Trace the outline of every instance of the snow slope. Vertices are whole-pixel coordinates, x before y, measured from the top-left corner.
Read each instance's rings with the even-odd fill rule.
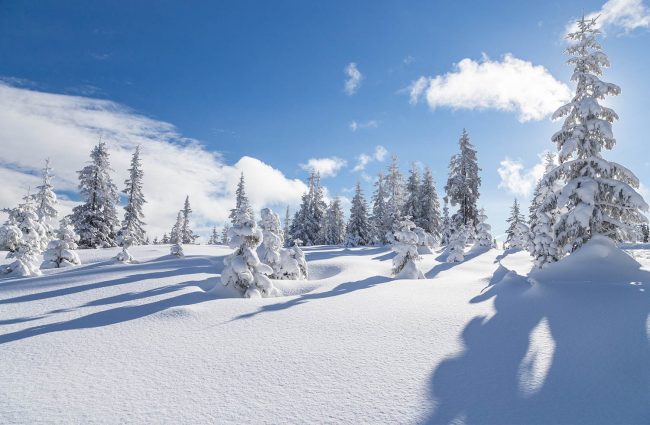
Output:
[[[525,278],[531,264],[527,253],[478,250],[466,254],[464,263],[446,263],[440,252],[424,256],[420,264],[427,280],[393,280],[390,276],[392,253],[384,248],[307,247],[311,280],[304,282],[276,281],[285,297],[257,300],[236,298],[236,292],[218,286],[225,246],[185,246],[186,258],[171,258],[167,246],[133,247],[138,265],[111,264],[114,249],[79,251],[84,266],[47,272],[42,278],[0,281],[0,423],[413,423],[647,423],[650,417],[650,351],[648,342],[650,303],[650,257],[645,246],[629,246],[640,266],[606,282],[574,282],[569,285],[537,278],[537,284]]]

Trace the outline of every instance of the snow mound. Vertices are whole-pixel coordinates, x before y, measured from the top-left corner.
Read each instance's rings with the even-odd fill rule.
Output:
[[[631,256],[620,248],[610,239],[604,236],[594,236],[576,252],[540,270],[533,270],[529,276],[536,281],[543,282],[583,282],[606,283],[629,283],[639,279],[641,265]]]

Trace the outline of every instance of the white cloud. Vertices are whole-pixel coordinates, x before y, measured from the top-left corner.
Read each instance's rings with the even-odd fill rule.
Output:
[[[383,146],[379,145],[375,147],[374,153],[370,154],[362,153],[357,158],[357,162],[355,166],[352,170],[353,172],[357,172],[365,170],[366,166],[373,161],[377,161],[382,162],[386,158],[388,151]]]
[[[360,86],[362,81],[363,77],[362,73],[358,69],[356,63],[352,62],[347,65],[344,70],[345,73],[348,78],[345,82],[344,86],[344,90],[347,95],[351,96],[355,94]]]
[[[77,172],[89,159],[89,153],[101,134],[109,149],[114,181],[122,190],[132,152],[136,145],[141,145],[144,173],[144,191],[148,202],[144,209],[148,232],[153,236],[168,232],[185,197],[189,193],[193,211],[193,224],[196,230],[204,233],[214,224],[219,225],[225,221],[234,202],[234,193],[240,172],[244,171],[247,184],[246,188],[252,203],[256,209],[266,206],[282,209],[288,204],[297,205],[306,187],[301,180],[288,179],[279,171],[255,158],[243,157],[235,165],[226,165],[219,154],[208,150],[195,140],[182,137],[171,124],[151,119],[134,113],[121,105],[108,101],[75,96],[37,92],[0,83],[0,139],[2,143],[0,154],[0,207],[15,205],[30,187],[34,188],[38,181],[37,175],[44,158],[50,157],[55,175],[54,185],[58,192],[77,192]],[[63,199],[61,211],[66,214],[76,202]]]
[[[510,54],[506,54],[501,61],[493,61],[484,56],[480,62],[467,58],[460,61],[453,72],[433,77],[421,77],[408,88],[411,103],[416,103],[424,95],[430,108],[449,107],[455,109],[494,109],[518,113],[519,121],[540,120],[549,115],[570,98],[571,91],[567,86],[553,77],[545,67],[534,65],[530,62],[519,59]]]
[[[356,130],[362,129],[377,128],[379,124],[378,121],[374,120],[370,120],[366,122],[358,122],[354,120],[350,122],[349,127],[353,132],[358,131]]]
[[[320,176],[324,178],[327,177],[333,177],[337,175],[340,170],[347,165],[347,161],[343,159],[336,157],[329,157],[327,158],[312,158],[307,161],[307,163],[300,164],[301,168],[307,171],[314,171],[320,173]]]
[[[507,189],[511,193],[525,197],[529,196],[532,192],[539,179],[543,176],[545,169],[545,153],[538,154],[539,162],[529,169],[526,169],[521,161],[517,160],[513,160],[506,158],[500,162],[500,166],[497,170],[501,179],[498,187]]]
[[[650,8],[644,4],[643,0],[609,0],[603,4],[600,10],[587,14],[584,18],[591,19],[597,18],[597,26],[605,31],[609,28],[618,28],[622,29],[627,33],[638,28],[650,28]],[[566,33],[572,32],[577,29],[576,18],[567,25]]]

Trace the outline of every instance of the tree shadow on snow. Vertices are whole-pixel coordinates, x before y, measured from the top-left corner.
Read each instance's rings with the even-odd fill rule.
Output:
[[[435,411],[423,422],[433,424],[446,424],[461,420],[467,423],[539,423],[579,424],[647,423],[650,415],[650,349],[646,327],[650,310],[650,273],[638,269],[638,281],[606,284],[590,283],[530,283],[527,279],[501,266],[495,271],[488,290],[469,302],[478,303],[494,299],[495,314],[491,317],[477,316],[468,323],[462,333],[463,353],[441,362],[432,374],[430,394]],[[553,344],[532,343],[542,328],[549,330]]]
[[[446,261],[448,254],[448,250],[444,250],[435,258],[440,264],[435,265],[432,269],[425,273],[426,279],[432,279],[436,277],[440,272],[446,271],[458,265],[462,264],[475,258],[489,251],[489,248],[472,248],[464,257],[464,261],[462,262],[447,263]]]
[[[261,313],[279,311],[287,309],[313,300],[324,299],[336,296],[348,294],[360,290],[370,288],[379,284],[385,283],[393,280],[392,278],[384,276],[372,276],[362,280],[351,282],[345,282],[328,291],[317,293],[310,293],[304,294],[281,303],[264,305],[256,311],[238,316],[231,320],[238,320],[251,318]]]
[[[171,308],[193,305],[214,299],[212,294],[202,291],[196,291],[140,305],[132,305],[116,307],[69,320],[36,326],[13,332],[0,335],[0,345],[40,335],[64,331],[103,327],[142,318]],[[207,278],[206,282],[202,281],[187,282],[177,288],[189,286],[207,287],[213,283],[206,283],[212,278]]]
[[[345,247],[345,248],[338,246],[324,246],[320,247],[315,247],[305,248],[304,252],[307,261],[312,261],[323,260],[351,255],[362,256],[374,255],[382,252],[387,249],[384,247],[357,247],[353,248]]]

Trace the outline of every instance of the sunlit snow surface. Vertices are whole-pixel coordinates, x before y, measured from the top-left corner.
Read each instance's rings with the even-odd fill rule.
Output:
[[[134,247],[131,251],[139,264],[111,264],[117,249],[79,251],[83,266],[46,272],[42,278],[0,281],[0,423],[517,423],[647,423],[650,418],[650,352],[648,339],[650,292],[650,245],[631,245],[625,247],[641,265],[602,246],[566,265],[527,278],[532,263],[525,252],[469,251],[462,263],[446,263],[440,252],[423,256],[420,266],[427,280],[393,280],[390,276],[392,252],[385,248],[314,247],[305,249],[310,267],[310,281],[276,281],[284,297],[256,300],[238,298],[236,292],[218,285],[223,258],[230,250],[216,246],[185,246],[185,259],[168,257],[169,246]]]

